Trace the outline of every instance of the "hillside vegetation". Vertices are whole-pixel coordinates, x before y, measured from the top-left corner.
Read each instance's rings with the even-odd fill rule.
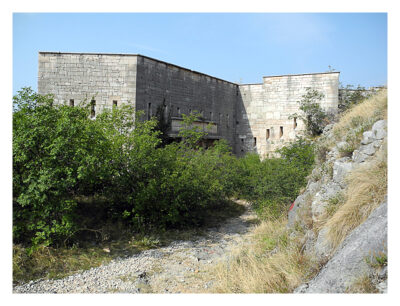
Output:
[[[230,199],[234,197],[248,199],[254,206],[259,215],[270,214],[279,215],[286,210],[306,183],[305,177],[310,173],[314,160],[312,144],[301,138],[291,145],[280,150],[281,158],[274,158],[261,161],[257,155],[251,154],[239,159],[233,155],[225,141],[220,141],[206,151],[198,145],[204,134],[191,124],[197,115],[183,116],[184,128],[180,133],[183,141],[167,144],[163,143],[164,135],[158,118],[147,121],[141,120],[141,113],[135,114],[130,106],[115,107],[98,115],[95,120],[90,119],[90,104],[74,107],[53,104],[52,96],[41,96],[26,87],[14,99],[13,126],[13,211],[14,277],[15,281],[62,275],[71,271],[88,268],[111,258],[102,256],[101,243],[125,239],[127,249],[142,245],[153,246],[152,239],[146,238],[145,232],[159,236],[168,231],[177,229],[188,230],[201,227],[217,216],[230,216],[228,210],[236,210]],[[142,243],[133,237],[139,236],[148,241]]]
[[[308,178],[308,183],[302,194],[296,199],[293,210],[289,212],[289,221],[286,211],[279,216],[265,214],[262,223],[255,229],[251,244],[244,247],[238,247],[232,254],[232,260],[218,265],[214,271],[218,276],[218,281],[214,291],[220,293],[278,293],[298,291],[307,292],[308,284],[304,285],[304,289],[295,289],[314,278],[332,257],[345,238],[368,218],[372,211],[384,202],[387,191],[387,160],[386,137],[374,142],[370,139],[365,139],[368,134],[375,138],[374,131],[366,133],[382,119],[387,119],[387,91],[383,91],[352,107],[342,114],[334,125],[326,128],[321,136],[315,139],[315,148],[316,162],[312,173]],[[359,274],[354,282],[343,289],[333,285],[325,292],[338,292],[342,290],[349,292],[379,292],[376,288],[378,281],[374,273],[381,274],[387,262],[385,241],[371,241],[383,251],[376,251],[359,249],[359,253],[366,257],[359,260],[360,265],[364,265],[362,271],[370,269],[376,272],[368,274]],[[363,154],[370,148],[374,145],[373,151]],[[351,283],[351,279],[344,280]]]

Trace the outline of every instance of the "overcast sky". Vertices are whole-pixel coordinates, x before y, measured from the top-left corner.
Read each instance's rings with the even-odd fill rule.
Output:
[[[122,13],[118,14],[100,13],[13,13],[13,93],[27,85],[37,90],[38,51],[121,53],[142,54],[230,81],[244,83],[261,83],[263,76],[274,75],[323,72],[331,68],[341,72],[340,81],[344,84],[361,85],[367,87],[387,84],[387,13],[381,13],[255,13],[251,14],[237,13]]]

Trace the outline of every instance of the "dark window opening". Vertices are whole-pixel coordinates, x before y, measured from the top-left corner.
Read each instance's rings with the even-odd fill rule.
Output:
[[[268,140],[270,137],[270,129],[266,129],[266,139]]]
[[[295,130],[297,127],[297,119],[298,118],[294,117],[294,123],[293,126]]]
[[[95,100],[91,100],[91,118],[95,118],[96,114],[96,108],[95,110],[96,105],[96,101]]]
[[[258,146],[257,145],[257,139],[258,138],[254,137],[254,147]]]
[[[69,104],[69,106],[72,106],[73,108],[74,104],[74,99],[70,99]]]
[[[117,100],[113,100],[113,106],[116,107],[117,107],[117,103],[118,104]]]
[[[179,117],[181,113],[181,112],[179,107],[177,107],[177,112]]]
[[[147,115],[147,119],[150,120],[151,118],[152,113],[151,112],[151,103],[148,103]]]
[[[239,125],[239,121],[236,121],[236,125]]]
[[[279,136],[282,137],[283,135],[283,126],[280,126],[280,132]]]

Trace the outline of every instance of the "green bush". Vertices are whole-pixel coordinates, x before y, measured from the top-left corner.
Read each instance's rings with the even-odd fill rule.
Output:
[[[261,161],[257,155],[253,154],[248,154],[239,161],[240,177],[239,185],[240,187],[240,195],[251,202],[260,216],[267,215],[279,216],[297,196],[301,188],[305,186],[306,182],[306,177],[309,175],[314,163],[314,156],[313,145],[309,142],[302,138],[298,138],[295,142],[279,150],[281,157],[268,159]]]
[[[329,115],[321,107],[319,103],[324,96],[324,94],[316,90],[307,87],[307,92],[302,96],[302,100],[297,102],[300,104],[299,109],[303,112],[299,114],[296,113],[291,115],[289,118],[299,118],[305,123],[307,133],[311,136],[316,136],[321,134],[324,127],[328,124],[330,120]]]
[[[49,244],[57,242],[73,233],[76,228],[74,221],[74,212],[77,205],[75,195],[82,194],[91,194],[101,188],[105,178],[110,175],[108,168],[103,166],[109,143],[95,122],[88,119],[89,115],[89,108],[74,108],[63,106],[53,106],[51,96],[39,96],[29,89],[23,89],[14,99],[13,130],[13,196],[14,222],[13,226],[14,238],[21,241],[31,240],[34,245],[42,243]]]
[[[14,242],[32,245],[58,245],[79,238],[83,231],[96,231],[101,224],[121,222],[134,229],[177,227],[202,224],[207,215],[207,210],[216,209],[235,191],[237,173],[236,160],[225,141],[220,141],[207,150],[200,148],[198,143],[203,134],[190,125],[196,117],[188,116],[185,120],[185,127],[182,131],[183,142],[161,145],[160,132],[156,118],[146,121],[140,120],[140,114],[135,115],[132,107],[126,106],[106,110],[97,116],[95,120],[90,119],[90,106],[85,105],[73,107],[53,104],[51,96],[41,96],[28,89],[22,89],[14,99],[13,128],[13,189],[14,195],[13,228]]]

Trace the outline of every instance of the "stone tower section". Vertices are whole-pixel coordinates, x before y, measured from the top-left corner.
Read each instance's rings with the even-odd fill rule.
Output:
[[[240,85],[240,99],[238,99],[237,114],[238,125],[236,129],[237,138],[236,147],[236,152],[240,155],[250,151],[255,152],[264,157],[271,153],[304,132],[304,126],[302,121],[298,119],[289,119],[290,115],[295,113],[299,113],[299,102],[307,91],[307,88],[312,88],[324,94],[324,98],[320,102],[321,107],[326,111],[334,113],[338,110],[338,98],[339,72],[330,72],[328,73],[322,73],[291,75],[273,76],[263,77],[263,83],[259,84]]]
[[[89,103],[94,100],[94,109],[95,113],[100,112],[104,109],[110,108],[114,105],[120,105],[129,103],[135,105],[136,99],[136,78],[137,56],[133,55],[115,54],[68,53],[46,52],[39,52],[38,94],[53,94],[55,104],[78,105],[85,101]]]

